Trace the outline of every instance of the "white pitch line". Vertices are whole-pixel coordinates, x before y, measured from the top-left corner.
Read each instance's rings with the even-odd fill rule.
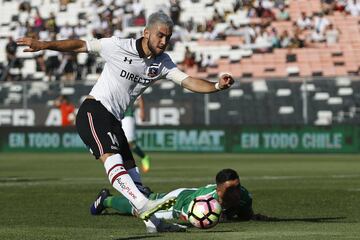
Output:
[[[347,191],[356,192],[360,192],[360,188],[351,188],[346,190],[349,190]]]
[[[13,178],[3,179],[7,181],[1,182],[2,179],[0,177],[0,186],[25,186],[48,185],[56,185],[79,184],[86,184],[93,183],[104,184],[108,184],[108,181],[105,176],[104,177],[82,178],[64,178],[44,180],[40,178]],[[240,177],[240,179],[245,180],[251,181],[253,180],[257,181],[270,180],[285,180],[308,179],[345,179],[360,178],[360,174],[352,174],[346,175],[342,174],[342,175],[316,176],[250,176]],[[147,184],[152,183],[178,183],[201,182],[206,182],[210,183],[214,181],[212,177],[196,177],[192,178],[188,177],[185,178],[181,177],[173,177],[169,178],[161,177],[143,177],[143,182]]]

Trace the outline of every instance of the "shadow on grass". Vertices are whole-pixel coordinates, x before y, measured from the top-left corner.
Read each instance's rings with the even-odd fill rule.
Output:
[[[0,183],[12,183],[17,182],[21,183],[24,182],[24,183],[28,182],[30,183],[35,182],[52,181],[57,181],[61,179],[57,178],[29,178],[17,177],[13,176],[15,177],[1,177],[0,179]]]
[[[282,218],[270,217],[266,219],[262,219],[250,220],[252,222],[294,222],[298,221],[303,222],[324,223],[333,223],[344,222],[338,220],[343,220],[347,218],[345,217],[319,217],[299,218]],[[228,220],[230,221],[221,222],[221,224],[226,223],[246,222],[249,222],[245,220]]]
[[[196,233],[200,234],[209,233],[222,233],[235,232],[231,230],[211,230],[203,229],[200,231],[192,231],[191,234],[196,234]]]
[[[147,234],[149,235],[140,235],[128,237],[120,238],[113,239],[116,240],[125,240],[140,239],[155,238],[161,237],[158,235],[153,235]]]
[[[112,240],[125,240],[140,239],[155,238],[162,237],[162,235],[158,235],[148,234],[146,235],[139,235],[128,237],[120,238],[116,238]],[[196,232],[191,232],[191,234],[195,234],[197,233],[201,234],[208,233],[219,233],[232,232],[234,231],[226,230],[206,230],[202,231]],[[177,232],[179,233],[186,234],[186,232]]]
[[[107,210],[105,210],[102,214],[101,212],[101,216],[115,216],[130,217],[135,217],[127,213],[111,212],[107,212]]]
[[[295,221],[312,222],[340,222],[335,220],[342,220],[347,218],[345,217],[315,217],[313,218],[277,218],[269,220],[267,221],[272,222],[290,222]]]

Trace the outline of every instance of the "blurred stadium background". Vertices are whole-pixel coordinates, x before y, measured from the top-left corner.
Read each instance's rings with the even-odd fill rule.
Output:
[[[0,124],[2,128],[2,149],[20,149],[28,146],[27,139],[32,137],[14,133],[21,126],[33,126],[41,128],[47,126],[61,126],[61,112],[53,105],[58,96],[65,95],[77,108],[91,88],[102,69],[103,61],[98,56],[83,54],[63,54],[51,51],[35,53],[25,53],[13,41],[18,37],[29,36],[44,40],[74,38],[90,39],[115,35],[121,37],[140,37],[147,17],[150,13],[161,10],[169,13],[176,24],[168,52],[181,69],[192,75],[215,81],[220,72],[231,72],[236,80],[235,86],[228,91],[209,95],[194,94],[184,91],[170,81],[161,81],[149,88],[144,95],[147,106],[145,123],[138,121],[139,125],[148,128],[163,126],[181,127],[194,130],[215,126],[232,130],[219,133],[218,140],[224,145],[216,151],[264,150],[270,144],[270,151],[308,151],[325,152],[330,151],[355,152],[359,150],[357,126],[360,122],[360,89],[359,72],[360,44],[359,23],[360,5],[359,1],[281,0],[246,1],[232,0],[215,1],[209,0],[192,0],[178,1],[160,0],[155,3],[148,1],[105,0],[93,1],[48,0],[16,1],[2,0],[1,4],[0,27]],[[143,145],[150,133],[143,130],[138,133]],[[154,147],[154,143],[144,148],[152,150],[170,150]],[[209,146],[204,148],[188,148],[187,150],[208,150],[213,148]],[[55,137],[55,144],[63,141],[61,136]],[[179,150],[179,146],[171,146],[174,150]],[[201,138],[201,132],[196,132],[196,136]],[[46,136],[36,135],[46,141]],[[72,142],[78,141],[71,136]],[[192,133],[186,132],[188,138]]]
[[[59,96],[65,96],[77,109],[98,77],[104,63],[101,58],[90,54],[63,54],[50,51],[35,53],[25,53],[13,42],[16,38],[28,36],[44,40],[74,38],[88,39],[112,36],[140,38],[147,16],[153,12],[162,10],[170,15],[176,24],[168,52],[181,69],[192,75],[215,81],[221,72],[231,72],[236,81],[232,89],[209,95],[193,94],[166,80],[157,82],[144,93],[146,121],[138,120],[137,138],[143,150],[152,151],[153,164],[150,172],[142,177],[155,191],[166,191],[179,187],[194,187],[210,183],[218,170],[229,166],[239,171],[243,183],[253,193],[255,211],[282,218],[282,222],[266,223],[221,224],[215,230],[177,235],[152,236],[162,239],[246,239],[359,239],[359,159],[357,154],[360,150],[360,25],[360,1],[340,0],[189,0],[178,1],[162,0],[153,1],[133,0],[0,0],[0,206],[0,239],[143,239],[144,226],[134,218],[90,217],[87,207],[101,187],[112,188],[104,176],[103,169],[89,155],[72,124],[63,124],[61,111],[56,105]],[[296,154],[292,153],[348,153],[344,154]],[[292,154],[262,154],[258,153],[288,153]]]

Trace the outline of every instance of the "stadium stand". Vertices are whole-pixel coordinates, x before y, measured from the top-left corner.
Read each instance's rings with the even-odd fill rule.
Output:
[[[79,0],[69,1],[65,7],[60,5],[57,1],[44,0],[28,1],[15,1],[8,0],[1,3],[0,32],[0,48],[4,49],[8,41],[8,37],[35,36],[41,39],[50,39],[52,32],[56,33],[56,39],[69,37],[76,38],[90,38],[114,35],[123,37],[140,36],[144,23],[143,19],[153,11],[163,10],[170,13],[177,24],[175,30],[169,53],[177,63],[182,63],[186,46],[194,53],[198,62],[202,53],[204,62],[209,56],[214,64],[203,71],[199,71],[198,67],[183,69],[187,72],[205,76],[220,72],[230,72],[237,77],[255,77],[322,76],[357,75],[359,70],[358,58],[360,57],[359,19],[358,14],[351,6],[351,1],[342,6],[343,1],[335,1],[331,10],[319,1],[298,0],[276,1],[264,0],[248,1],[224,0],[220,1],[204,0],[193,0],[177,1],[159,0],[155,4],[145,0],[139,1],[124,0],[112,1],[91,1]],[[15,74],[21,72],[21,79],[49,79],[38,73],[47,71],[41,62],[49,57],[40,53],[34,61],[31,55],[22,53],[22,48],[17,48],[17,56],[23,63],[20,69],[12,70]],[[74,64],[78,64],[77,79],[92,73],[86,66],[95,64],[98,60],[92,61],[79,54]],[[0,62],[6,62],[6,53],[0,50]],[[308,25],[302,23],[302,16],[308,21]],[[58,56],[63,63],[66,58]]]
[[[139,37],[144,26],[144,19],[152,12],[162,10],[169,13],[176,24],[168,52],[184,71],[195,76],[212,79],[222,72],[230,72],[242,83],[225,93],[210,95],[207,108],[210,114],[210,122],[222,124],[301,124],[306,123],[322,125],[337,123],[351,123],[355,124],[360,122],[360,82],[358,78],[360,57],[359,13],[351,2],[333,1],[331,6],[319,0],[258,0],[254,1],[224,0],[186,0],[182,1],[168,0],[148,1],[114,0],[83,0],[63,1],[41,0],[28,1],[2,0],[0,19],[0,79],[0,101],[4,107],[21,107],[24,103],[24,95],[28,96],[27,101],[35,104],[47,102],[49,106],[57,94],[67,94],[73,102],[78,103],[89,91],[103,65],[103,61],[95,55],[78,54],[75,59],[70,55],[55,54],[50,51],[36,54],[22,53],[23,47],[16,48],[16,62],[9,58],[7,48],[10,37],[33,36],[44,40],[68,38],[96,38],[114,35],[121,37]],[[151,104],[162,106],[173,105],[178,100],[188,106],[186,110],[191,110],[196,124],[203,124],[206,118],[197,112],[204,112],[204,97],[191,95],[168,81],[153,86],[145,92],[145,97]],[[186,47],[192,53],[194,63],[191,67],[183,64]],[[304,116],[304,94],[307,98],[307,120]],[[67,75],[61,74],[66,67],[74,70]],[[9,82],[24,80],[31,82]],[[52,72],[51,69],[60,69]]]

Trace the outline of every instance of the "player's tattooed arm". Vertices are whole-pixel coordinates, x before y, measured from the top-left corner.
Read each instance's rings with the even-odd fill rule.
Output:
[[[63,52],[87,52],[86,42],[82,40],[74,39],[65,40],[53,41],[41,41],[31,38],[26,38],[28,37],[24,38],[16,39],[16,43],[20,46],[28,46],[22,51],[27,52],[36,52],[42,50],[47,50],[45,49]]]

